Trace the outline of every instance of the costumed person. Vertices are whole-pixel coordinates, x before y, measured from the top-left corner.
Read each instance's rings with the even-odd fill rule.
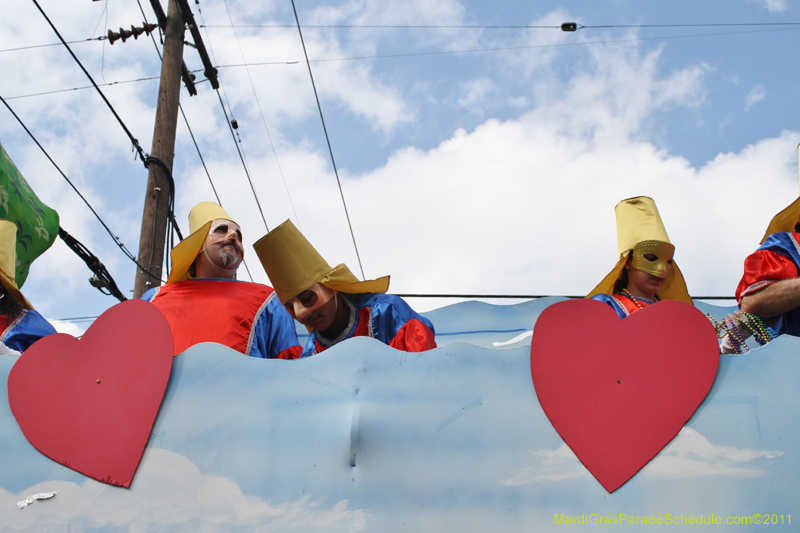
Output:
[[[141,298],[152,302],[165,315],[171,327],[176,355],[196,344],[204,342],[217,342],[251,357],[291,359],[298,358],[302,350],[297,338],[294,322],[278,299],[274,290],[266,285],[236,280],[236,274],[244,255],[241,228],[217,203],[203,202],[196,205],[189,213],[190,235],[173,248],[171,255],[173,265],[166,285],[147,291]]]
[[[309,330],[310,336],[301,356],[305,357],[319,353],[349,338],[361,336],[371,337],[401,351],[419,352],[435,348],[435,332],[431,322],[418,314],[400,297],[384,294],[389,288],[389,275],[375,280],[359,281],[343,263],[332,268],[288,219],[253,245],[281,301],[292,316]]]
[[[2,354],[17,353],[22,353],[34,343],[41,338],[56,332],[55,328],[35,310],[18,288],[15,279],[16,253],[16,239],[17,227],[13,222],[6,220],[0,220],[0,332],[0,338]]]
[[[692,304],[683,276],[673,258],[675,247],[670,242],[655,202],[651,198],[641,196],[623,200],[615,206],[619,260],[611,271],[586,298],[602,301],[611,306],[621,319],[659,300],[676,300]]]
[[[728,331],[728,344],[733,353],[740,353],[749,349],[743,341],[751,335],[762,346],[780,334],[800,336],[800,278],[797,273],[800,266],[800,197],[772,219],[758,249],[745,259],[743,275],[736,289],[736,298],[741,312],[725,321]]]

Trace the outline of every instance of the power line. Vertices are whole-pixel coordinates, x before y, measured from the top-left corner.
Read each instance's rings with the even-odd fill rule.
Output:
[[[156,158],[145,155],[143,150],[136,139],[129,130],[99,87],[74,53],[46,14],[36,0],[33,0],[34,3],[75,61],[95,88],[129,138],[136,152],[140,158],[143,164],[153,175],[156,180],[158,175],[149,168],[151,163],[156,163],[166,171],[170,189],[168,228],[168,235],[170,232],[170,227],[180,235],[180,231],[174,217],[174,181],[171,174],[163,163]],[[142,271],[152,278],[157,278],[147,269],[142,268],[139,263],[135,261]]]
[[[520,294],[516,295],[512,294],[422,294],[409,294],[391,293],[396,296],[404,298],[467,298],[490,299],[538,299],[552,297],[561,297],[573,299],[585,298],[585,295],[536,295]],[[694,300],[735,300],[735,296],[690,296]]]
[[[60,42],[59,43],[55,43],[36,45],[32,45],[21,47],[5,49],[0,49],[0,53],[6,52],[21,51],[41,48],[62,46],[64,44]],[[109,37],[105,36],[98,36],[100,37],[88,38],[83,40],[73,41],[68,41],[67,44],[77,44],[84,43],[92,41],[98,41],[105,40]]]
[[[137,140],[128,129],[111,104],[97,85],[89,73],[85,68],[55,27],[38,3],[37,0],[33,0],[34,3],[73,58],[90,81],[97,91],[130,139],[135,149],[144,164],[145,158],[144,153]]]
[[[187,128],[208,179],[217,202],[217,203],[221,205],[221,203],[209,171],[206,165],[199,146],[188,121],[188,119],[180,103],[179,104],[179,109]],[[154,45],[157,54],[160,60],[162,60],[162,55],[153,35],[149,34]],[[148,23],[146,15],[142,6],[140,0],[136,0],[142,14],[145,23]],[[199,72],[199,69],[194,71],[189,71],[189,75],[195,72]],[[160,79],[160,77],[155,77],[147,79]],[[169,254],[165,254],[166,257]]]
[[[634,42],[682,39],[687,38],[710,37],[795,30],[800,29],[800,27],[793,27],[789,28],[712,33],[692,34],[672,36],[649,37],[591,41],[519,46],[461,50],[407,53],[320,59],[312,59],[307,62],[315,63],[382,59],[431,56],[478,53],[523,50],[547,48],[585,46]],[[269,62],[249,63],[246,66],[292,65],[299,63],[298,61]],[[245,66],[244,64],[232,64],[228,65],[218,65],[217,68],[235,68]]]
[[[304,25],[305,28],[333,29],[558,29],[562,29],[562,25],[548,26],[518,25]],[[624,25],[577,25],[577,29],[624,28],[655,28],[678,27],[751,27],[776,26],[800,26],[800,22],[772,22],[768,23],[704,23],[682,24],[646,24]],[[230,25],[204,25],[200,27],[211,28],[294,28],[294,25],[282,25],[278,24],[256,25],[232,24]]]
[[[83,86],[66,89],[61,89],[30,94],[6,97],[6,100],[10,100],[55,94],[94,88],[90,85],[88,86]],[[120,84],[135,83],[137,82],[159,80],[158,76],[154,77],[139,78],[132,80],[125,80],[100,84],[98,85],[108,87]]]
[[[248,77],[253,95],[255,99],[264,128],[280,175],[295,218],[299,223],[299,219],[284,175],[280,163],[271,135],[269,128],[268,128],[252,78],[250,74],[249,68],[245,67]],[[245,60],[244,53],[237,33],[234,27],[234,35],[243,61]],[[229,19],[232,22],[227,0],[224,2]],[[208,40],[208,32],[206,32],[206,37]],[[210,47],[210,38],[209,45]]]
[[[309,63],[386,59],[408,57],[417,57],[488,52],[495,52],[544,48],[583,46],[645,41],[708,37],[770,32],[796,30],[800,28],[793,27],[790,28],[733,32],[710,33],[669,36],[592,41],[572,43],[559,43],[539,45],[446,51],[407,53],[320,59],[309,59]],[[300,61],[274,61],[272,62],[261,62],[223,65],[218,65],[217,69],[228,68],[236,68],[256,66],[289,65],[297,65]],[[6,100],[10,100],[68,92],[92,88],[94,86],[82,86],[68,89],[64,89],[6,97]],[[99,86],[112,86],[118,84],[131,83],[160,79],[156,77],[147,77],[131,80],[127,80],[108,83]],[[189,71],[193,73],[200,72],[201,69]]]
[[[83,201],[105,229],[125,255],[135,263],[139,268],[143,268],[132,254],[121,241],[118,236],[113,233],[103,220],[77,188],[50,156],[48,153],[18,116],[0,95],[0,100],[13,115],[35,143],[62,176]]]
[[[265,226],[269,233],[269,229],[262,209],[251,178],[250,173],[243,154],[242,149],[236,139],[236,135],[234,131],[234,126],[235,120],[230,119],[226,110],[219,91],[217,90],[218,97],[231,133],[235,145],[241,161],[243,165],[247,179],[250,185],[255,200]]]
[[[323,115],[311,68],[302,33],[301,27],[297,13],[294,0],[292,0],[292,4],[298,31],[305,57],[318,109],[332,163],[343,204],[347,221],[349,227],[362,276],[362,279],[366,279],[357,246],[356,241],[350,219],[342,189],[341,183],[336,166],[335,161]]]

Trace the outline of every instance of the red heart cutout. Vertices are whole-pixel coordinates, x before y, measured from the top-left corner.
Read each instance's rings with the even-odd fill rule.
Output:
[[[719,349],[714,328],[703,314],[691,305],[676,301],[662,301],[638,311],[621,321],[610,306],[598,301],[581,299],[560,302],[545,309],[536,322],[531,342],[531,372],[539,402],[555,429],[580,460],[608,492],[613,492],[627,481],[669,443],[691,417],[712,386],[719,364]]]
[[[173,356],[173,341],[168,322],[156,306],[141,300],[129,300],[116,305],[102,314],[79,340],[67,334],[54,334],[39,340],[19,357],[8,375],[8,397],[11,410],[26,438],[41,453],[59,463],[104,483],[129,487],[145,448],[169,379]]]

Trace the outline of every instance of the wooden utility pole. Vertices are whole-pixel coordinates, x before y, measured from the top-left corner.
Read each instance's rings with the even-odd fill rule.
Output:
[[[172,173],[179,103],[184,37],[184,18],[177,0],[169,0],[166,25],[162,27],[164,35],[162,66],[151,156],[161,160]],[[138,298],[149,289],[161,285],[162,268],[164,256],[171,184],[167,174],[158,164],[150,164],[139,245],[138,262],[149,272],[137,271],[134,287],[134,298]]]

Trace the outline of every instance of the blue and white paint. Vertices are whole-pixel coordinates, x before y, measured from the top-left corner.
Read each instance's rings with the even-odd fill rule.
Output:
[[[530,375],[529,332],[540,311],[558,298],[507,306],[465,303],[427,313],[437,326],[439,349],[420,354],[401,353],[370,339],[356,338],[312,358],[294,361],[252,359],[215,344],[198,345],[175,358],[171,380],[148,445],[130,489],[109,486],[87,478],[44,457],[25,440],[4,399],[0,403],[0,528],[4,531],[456,531],[461,532],[571,530],[582,526],[556,525],[556,519],[572,517],[719,517],[772,514],[800,522],[800,458],[796,452],[800,428],[798,338],[782,337],[743,356],[723,356],[712,391],[680,434],[647,466],[613,494],[608,494],[580,463],[551,426],[538,403]],[[38,492],[59,492],[19,510],[16,503]],[[18,356],[1,356],[2,399],[7,375]],[[700,304],[701,310],[721,318],[729,310]],[[591,530],[616,531],[620,525],[597,525]],[[660,526],[659,531],[685,530],[687,526]]]

